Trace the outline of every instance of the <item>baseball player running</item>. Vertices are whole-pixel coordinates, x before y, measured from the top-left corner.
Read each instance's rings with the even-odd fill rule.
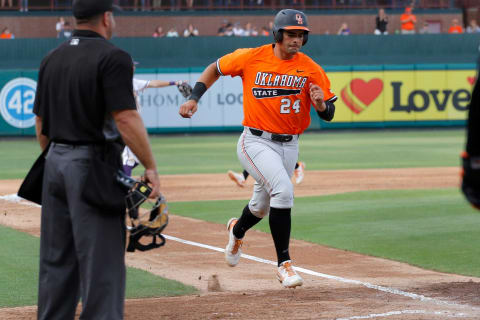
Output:
[[[205,69],[195,85],[190,99],[180,106],[179,112],[182,117],[189,118],[197,111],[197,102],[206,91],[221,75],[240,76],[243,82],[243,90],[244,130],[239,139],[237,147],[237,155],[242,165],[255,180],[252,198],[245,207],[240,218],[231,218],[227,224],[229,239],[225,251],[225,257],[227,264],[233,267],[239,263],[244,234],[264,217],[269,215],[269,223],[278,259],[277,277],[284,287],[294,288],[303,284],[303,280],[294,270],[289,253],[289,245],[291,225],[291,212],[294,196],[291,178],[298,156],[298,137],[309,125],[311,104],[323,119],[330,121],[334,116],[336,96],[330,91],[330,82],[322,68],[305,54],[299,52],[302,46],[307,43],[309,30],[305,13],[296,10],[284,9],[277,14],[274,20],[273,34],[275,43],[254,48],[239,49],[220,58]]]
[[[185,96],[186,94],[189,96],[191,92],[191,88],[189,84],[185,81],[180,80],[174,81],[152,80],[144,80],[133,78],[133,90],[137,106],[137,110],[140,110],[139,95],[143,93],[145,89],[150,88],[161,88],[176,85],[181,93]],[[131,176],[132,170],[140,163],[135,155],[127,145],[122,154],[123,170],[127,175]],[[135,62],[133,67],[135,73],[135,65],[139,63]],[[188,93],[183,93],[185,89]]]
[[[227,173],[229,178],[236,183],[239,187],[243,188],[249,175],[248,171],[244,169],[242,173],[241,174],[230,169]],[[303,180],[304,179],[304,175],[305,163],[303,162],[297,161],[295,165],[294,174],[294,176],[296,184],[300,184]]]

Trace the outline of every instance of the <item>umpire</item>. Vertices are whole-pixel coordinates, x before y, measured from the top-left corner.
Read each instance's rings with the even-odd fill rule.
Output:
[[[160,183],[145,127],[137,111],[132,88],[133,69],[131,56],[109,42],[115,27],[113,0],[73,0],[73,12],[77,26],[71,38],[47,55],[41,63],[34,108],[37,138],[42,149],[49,148],[46,158],[43,182],[38,307],[38,319],[73,319],[80,297],[82,302],[81,319],[123,319],[125,288],[125,210],[112,210],[101,204],[92,205],[84,196],[84,190],[93,188],[108,189],[106,183],[99,186],[87,184],[87,179],[96,167],[92,165],[97,156],[109,150],[109,166],[121,169],[121,153],[125,142],[138,157],[145,168],[145,180],[152,185],[152,198],[158,196]],[[123,203],[123,197],[119,201]]]

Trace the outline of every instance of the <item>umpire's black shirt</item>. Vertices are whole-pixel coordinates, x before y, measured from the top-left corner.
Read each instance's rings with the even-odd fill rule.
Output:
[[[101,143],[107,140],[118,140],[120,136],[111,116],[111,111],[130,109],[136,109],[132,83],[133,73],[133,65],[130,55],[112,44],[95,32],[86,30],[75,30],[71,39],[62,44],[46,56],[41,63],[34,107],[34,113],[42,119],[42,134],[46,136],[53,141],[74,144],[84,144]]]

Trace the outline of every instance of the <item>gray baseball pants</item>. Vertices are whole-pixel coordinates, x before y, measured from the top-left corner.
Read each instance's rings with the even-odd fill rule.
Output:
[[[76,146],[53,143],[47,155],[43,182],[39,281],[38,302],[38,319],[74,319],[75,311],[80,298],[82,302],[82,311],[79,319],[123,319],[126,273],[124,260],[126,239],[124,214],[112,215],[105,215],[100,208],[91,207],[82,201],[81,196],[90,163],[92,146]]]
[[[293,174],[298,157],[298,135],[294,135],[292,140],[288,142],[279,142],[271,140],[271,134],[267,132],[263,132],[262,136],[253,135],[248,127],[246,127],[239,139],[237,146],[237,155],[243,167],[255,180],[253,195],[249,203],[249,208],[253,215],[262,218],[268,214],[270,207],[282,209],[292,208],[294,200],[294,190],[291,178]]]

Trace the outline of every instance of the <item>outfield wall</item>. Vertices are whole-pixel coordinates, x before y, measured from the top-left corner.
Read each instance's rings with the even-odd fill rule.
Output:
[[[339,36],[335,35],[310,35],[306,46],[301,49],[318,63],[323,66],[368,65],[401,64],[468,63],[476,62],[480,40],[480,34],[433,34],[427,35],[419,34],[417,35],[390,35],[386,36],[362,35]],[[272,43],[272,37],[192,37],[188,38],[114,38],[112,42],[132,55],[134,59],[140,63],[139,68],[180,68],[203,67],[214,61],[219,57],[240,48],[256,47],[265,44]],[[58,39],[50,38],[48,39],[19,39],[0,41],[0,70],[19,69],[37,69],[43,57],[62,42]]]
[[[310,129],[408,126],[461,126],[465,124],[467,106],[474,81],[480,34],[442,35],[400,35],[378,36],[371,35],[327,36],[312,35],[302,50],[325,68],[332,83],[332,88],[339,98],[335,120],[331,123],[324,123],[313,113]],[[134,59],[140,62],[137,76],[144,79],[185,80],[194,83],[204,68],[219,57],[238,48],[258,46],[272,42],[271,37],[198,37],[194,38],[113,38],[113,42],[131,54]],[[175,88],[149,89],[141,98],[143,107],[142,114],[150,133],[177,132],[221,131],[240,130],[242,117],[242,92],[240,79],[222,77],[207,93],[200,103],[200,110],[193,119],[180,118],[177,110],[183,99]],[[55,39],[16,39],[0,41],[0,135],[34,135],[32,107],[36,88],[37,70],[42,58],[62,41]]]
[[[312,121],[309,129],[330,128],[392,127],[401,126],[464,126],[467,115],[467,109],[476,75],[475,64],[423,64],[419,65],[328,66],[325,67],[332,84],[332,89],[339,98],[336,104],[337,110],[334,121],[330,123],[322,122],[315,113],[311,111]],[[241,130],[243,96],[241,79],[226,76],[219,79],[204,96],[200,102],[199,110],[192,119],[181,118],[178,113],[179,106],[184,100],[176,88],[148,89],[139,97],[142,107],[141,114],[150,133],[235,131]],[[0,73],[0,112],[0,136],[25,135],[34,135],[34,117],[32,111],[36,85],[37,71],[8,70]],[[190,68],[188,69],[137,69],[136,77],[142,79],[176,80],[181,79],[194,83],[200,75],[202,68]]]

